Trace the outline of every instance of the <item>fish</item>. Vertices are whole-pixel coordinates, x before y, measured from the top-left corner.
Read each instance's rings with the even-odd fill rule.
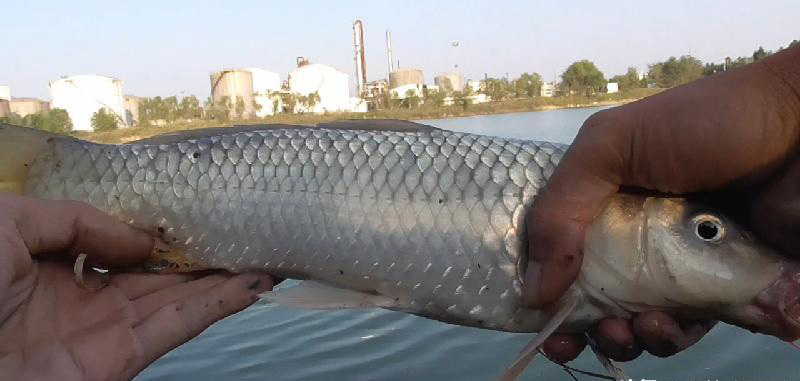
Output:
[[[459,325],[512,332],[540,332],[500,379],[515,379],[551,332],[583,333],[606,317],[630,318],[640,311],[661,310],[680,317],[714,319],[790,341],[800,338],[800,265],[773,252],[734,220],[707,205],[684,198],[620,193],[612,198],[590,226],[586,234],[579,276],[558,304],[544,309],[528,308],[520,303],[529,245],[526,223],[549,223],[525,220],[532,204],[568,149],[569,145],[460,133],[406,121],[386,120],[346,120],[314,126],[276,125],[237,126],[170,133],[120,145],[100,144],[11,125],[0,125],[0,191],[47,199],[83,201],[153,236],[160,243],[148,268],[160,272],[220,269],[232,272],[262,271],[277,277],[302,280],[298,286],[282,288],[264,296],[267,300],[298,308],[383,308]]]

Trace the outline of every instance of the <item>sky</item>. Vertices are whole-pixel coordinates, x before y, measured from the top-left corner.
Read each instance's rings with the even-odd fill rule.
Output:
[[[575,60],[591,59],[607,77],[623,73],[630,65],[646,70],[648,64],[689,53],[705,62],[752,54],[759,45],[772,51],[800,37],[800,2],[793,0],[593,1],[470,1],[349,1],[345,0],[261,1],[187,1],[3,0],[0,10],[0,85],[10,85],[12,96],[48,98],[48,82],[66,75],[97,74],[123,79],[125,93],[141,96],[197,95],[202,101],[210,95],[209,73],[223,68],[259,67],[279,73],[285,81],[298,56],[310,57],[311,61],[330,65],[350,75],[352,89],[355,79],[352,22],[360,18],[364,24],[368,81],[387,77],[385,30],[391,30],[394,56],[403,68],[423,68],[426,82],[431,83],[436,75],[452,70],[456,62],[466,78],[517,76],[524,72],[538,72],[549,82]]]

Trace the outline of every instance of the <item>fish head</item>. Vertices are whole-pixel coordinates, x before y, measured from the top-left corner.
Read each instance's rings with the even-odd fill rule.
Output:
[[[800,338],[800,265],[777,254],[727,216],[709,207],[680,198],[647,197],[626,195],[614,198],[588,229],[584,251],[584,262],[579,280],[586,290],[598,300],[630,314],[650,310],[663,310],[679,316],[718,319],[753,331],[772,335],[789,340]]]

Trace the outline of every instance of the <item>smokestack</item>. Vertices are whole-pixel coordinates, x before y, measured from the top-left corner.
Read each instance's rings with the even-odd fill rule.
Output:
[[[363,25],[362,20],[356,20],[353,24],[354,35],[355,55],[356,74],[358,94],[359,97],[365,91],[366,77],[366,65],[364,48]]]
[[[392,53],[391,40],[390,31],[386,30],[386,40],[388,59],[388,69],[390,74],[393,70],[394,72],[394,67]]]

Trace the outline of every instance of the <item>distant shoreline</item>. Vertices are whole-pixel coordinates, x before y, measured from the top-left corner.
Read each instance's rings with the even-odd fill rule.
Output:
[[[134,127],[105,132],[79,132],[74,135],[80,138],[101,143],[125,143],[164,133],[203,128],[253,124],[285,124],[310,125],[344,119],[394,119],[413,120],[448,119],[474,116],[531,112],[563,109],[597,107],[623,104],[635,101],[660,92],[663,89],[636,89],[629,92],[610,94],[599,94],[593,97],[575,96],[545,98],[541,97],[517,99],[469,105],[466,109],[459,106],[431,107],[422,107],[411,109],[396,109],[372,111],[365,113],[297,114],[280,114],[261,119],[236,120],[224,122],[209,120],[177,121],[163,126],[152,126]]]
[[[553,106],[551,105],[538,107],[534,109],[520,110],[497,111],[482,113],[484,112],[468,112],[457,115],[452,115],[446,114],[441,116],[426,118],[421,118],[407,119],[413,121],[425,120],[448,119],[465,118],[477,116],[499,115],[510,114],[534,112],[549,111],[567,109],[577,109],[597,107],[621,105],[643,99],[641,98],[631,98],[627,99],[613,100],[588,103],[575,104],[560,106]]]

